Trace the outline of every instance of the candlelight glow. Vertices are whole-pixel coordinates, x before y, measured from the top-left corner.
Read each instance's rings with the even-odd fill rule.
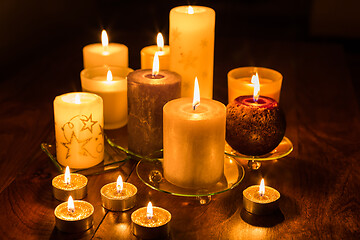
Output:
[[[76,94],[75,97],[75,104],[80,104],[81,103],[80,99],[80,95],[78,94]]]
[[[70,196],[69,195],[68,202],[68,212],[71,213],[75,212],[75,208],[73,198]]]
[[[192,7],[190,5],[188,8],[188,14],[194,14],[194,11]]]
[[[264,179],[262,178],[259,188],[259,194],[260,196],[264,196],[265,194],[265,186]]]
[[[163,51],[164,46],[164,42],[163,35],[159,32],[157,36],[157,45],[159,49],[159,51]]]
[[[155,76],[159,73],[159,59],[158,54],[160,53],[156,52],[155,53],[153,61],[152,75]]]
[[[112,81],[113,80],[113,76],[111,71],[109,70],[108,69],[107,76],[107,81]]]
[[[153,215],[153,209],[152,204],[150,201],[147,206],[147,217],[148,219],[152,219]]]
[[[101,39],[102,45],[104,48],[105,50],[108,46],[109,40],[108,41],[108,36],[106,30],[102,30]]]
[[[256,74],[252,76],[251,83],[254,85],[253,98],[256,103],[258,99],[260,94],[260,86],[258,74],[257,72]]]
[[[64,180],[66,184],[70,184],[70,171],[68,166],[67,165],[64,176]]]
[[[195,77],[194,88],[193,103],[193,110],[195,110],[197,106],[201,105],[200,104],[200,93],[198,81],[197,77]]]
[[[117,181],[116,188],[118,193],[120,193],[123,189],[123,181],[121,176],[119,175],[117,179]]]

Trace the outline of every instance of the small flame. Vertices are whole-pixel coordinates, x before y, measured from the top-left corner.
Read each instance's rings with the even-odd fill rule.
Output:
[[[107,76],[107,81],[112,81],[113,80],[113,76],[111,71],[109,70],[108,69]]]
[[[258,74],[257,72],[256,74],[252,76],[251,83],[254,85],[253,98],[254,101],[257,102],[260,94],[260,86]]]
[[[107,49],[109,43],[108,36],[106,30],[102,30],[101,39],[102,45],[105,51],[106,48]]]
[[[260,196],[264,196],[265,194],[265,186],[264,179],[262,178],[259,188],[259,194]]]
[[[159,49],[159,51],[163,51],[164,45],[164,40],[163,35],[159,32],[157,36],[157,45]]]
[[[188,14],[194,14],[194,11],[192,7],[190,6],[188,6]]]
[[[158,76],[159,70],[159,56],[158,58],[159,52],[155,52],[154,58],[153,61],[152,75],[154,78],[157,74]]]
[[[80,99],[80,95],[78,94],[76,94],[75,97],[75,104],[80,104],[81,103]]]
[[[117,179],[117,181],[116,188],[118,193],[120,193],[123,189],[123,181],[121,176],[119,175]]]
[[[67,209],[68,207],[68,211],[69,213],[73,213],[75,212],[75,208],[73,198],[70,196],[69,195],[68,201],[68,205]]]
[[[153,215],[153,207],[151,202],[149,202],[147,206],[147,217],[148,219],[152,219]]]
[[[193,103],[193,110],[195,110],[197,106],[201,105],[200,104],[200,93],[198,81],[197,77],[195,77],[194,88]]]
[[[66,184],[70,184],[70,171],[69,166],[67,166],[65,172],[64,176],[64,180]]]

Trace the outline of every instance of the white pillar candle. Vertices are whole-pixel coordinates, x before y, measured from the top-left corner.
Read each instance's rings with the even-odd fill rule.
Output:
[[[86,92],[91,92],[96,94],[102,97],[104,105],[104,129],[114,129],[122,127],[126,125],[128,120],[127,97],[127,75],[134,70],[123,67],[98,67],[96,68],[91,68],[85,69],[80,73],[81,79],[82,90]]]
[[[106,65],[109,66],[128,67],[128,49],[125,45],[117,43],[108,43],[108,38],[105,30],[103,30],[102,35],[102,43],[96,43],[88,45],[83,48],[83,58],[84,68],[98,67]]]
[[[197,76],[199,77],[200,85],[200,90],[203,98],[212,98],[213,94],[213,72],[214,50],[215,15],[215,11],[211,8],[199,6],[181,6],[172,9],[170,12],[170,69],[171,70],[180,74],[182,78],[182,97],[191,97],[193,93],[193,79]]]
[[[170,61],[170,49],[168,45],[164,45],[164,41],[163,37],[161,33],[160,32],[157,36],[157,45],[153,45],[145,47],[141,50],[141,69],[152,69],[153,61],[155,53],[156,52],[158,52],[159,62],[162,70],[163,69],[167,70],[169,69]]]
[[[95,94],[89,93],[74,92],[61,95],[56,97],[54,101],[55,136],[56,138],[56,154],[58,162],[63,165],[78,169],[88,168],[98,164],[103,160],[104,152],[103,118],[103,101],[101,97]]]

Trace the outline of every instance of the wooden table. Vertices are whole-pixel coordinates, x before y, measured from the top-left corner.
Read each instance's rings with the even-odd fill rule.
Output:
[[[47,53],[27,65],[19,66],[19,71],[0,84],[0,235],[2,239],[135,239],[131,232],[130,214],[136,209],[145,206],[149,201],[172,212],[171,239],[345,239],[358,238],[360,231],[360,193],[360,168],[358,163],[360,152],[360,121],[359,108],[355,98],[342,47],[334,44],[269,41],[262,41],[254,39],[216,39],[214,98],[227,104],[227,72],[235,67],[253,65],[273,68],[281,72],[284,78],[280,101],[287,118],[287,137],[294,143],[294,151],[283,159],[266,163],[257,171],[248,171],[245,162],[240,162],[246,170],[245,178],[236,189],[214,196],[208,205],[200,205],[196,199],[174,196],[153,190],[143,184],[134,171],[136,162],[132,160],[124,163],[119,170],[99,175],[89,176],[88,195],[85,199],[95,206],[94,227],[81,234],[65,234],[55,229],[54,209],[60,202],[52,197],[51,179],[59,173],[39,147],[42,141],[54,141],[54,135],[52,101],[56,95],[81,89],[79,75],[82,67],[81,46],[74,41]],[[262,176],[268,184],[281,192],[280,213],[270,217],[256,218],[243,211],[242,192],[246,187],[259,183]],[[108,212],[101,207],[100,189],[104,184],[114,181],[119,173],[127,180],[138,187],[138,198],[136,207],[126,212]],[[119,137],[126,145],[126,128],[118,130]]]

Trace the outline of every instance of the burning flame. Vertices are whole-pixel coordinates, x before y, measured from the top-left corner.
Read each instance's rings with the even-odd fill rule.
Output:
[[[154,58],[153,61],[152,76],[155,77],[159,72],[159,56],[158,58],[159,52],[155,52]]]
[[[101,39],[102,45],[105,50],[107,48],[109,43],[108,36],[106,30],[102,30]]]
[[[78,94],[76,94],[75,97],[75,104],[80,104],[81,103],[80,99],[80,95]]]
[[[64,180],[66,184],[70,184],[70,170],[68,166],[67,165],[64,176]]]
[[[107,76],[107,81],[112,81],[113,80],[113,76],[111,71],[109,70],[108,69]]]
[[[262,178],[259,188],[259,194],[260,196],[264,196],[265,194],[265,186],[264,179]]]
[[[194,11],[192,7],[190,6],[188,6],[188,14],[194,14]]]
[[[251,82],[254,86],[253,97],[253,99],[256,103],[258,99],[260,94],[260,86],[258,74],[257,72],[256,74],[252,76]]]
[[[148,219],[152,219],[153,215],[153,207],[151,202],[149,202],[147,206],[147,217]]]
[[[159,51],[163,51],[164,45],[164,40],[163,35],[159,32],[157,35],[157,45],[159,49]]]
[[[194,88],[193,103],[193,110],[195,110],[197,106],[201,105],[200,104],[200,93],[198,81],[197,77],[195,77]]]
[[[120,193],[123,189],[123,181],[121,176],[119,175],[117,179],[117,181],[116,188],[118,193]]]
[[[73,198],[70,196],[69,196],[68,201],[68,205],[67,209],[68,207],[68,212],[73,213],[75,212],[75,208]]]

